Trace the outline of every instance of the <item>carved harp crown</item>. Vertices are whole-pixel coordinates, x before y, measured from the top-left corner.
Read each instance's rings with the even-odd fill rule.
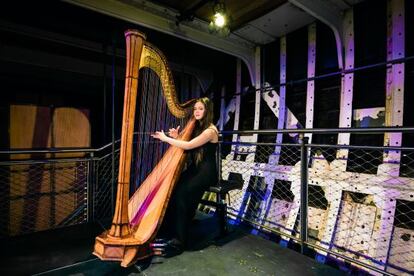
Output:
[[[194,100],[191,100],[181,104],[178,100],[172,75],[171,71],[168,66],[165,56],[154,46],[150,43],[146,42],[143,46],[142,54],[141,55],[139,68],[143,68],[146,67],[152,69],[159,77],[161,81],[164,96],[165,96],[168,108],[173,115],[178,118],[185,118],[188,113],[188,109],[192,107]]]
[[[125,34],[126,40],[126,65],[125,88],[123,118],[120,151],[119,170],[115,212],[110,230],[103,233],[96,238],[95,245],[93,253],[103,260],[112,260],[121,261],[121,266],[129,266],[137,260],[152,255],[148,244],[155,235],[164,215],[167,203],[173,188],[182,168],[184,157],[184,151],[175,147],[170,147],[153,170],[129,200],[129,194],[132,154],[132,146],[137,94],[139,69],[145,67],[152,69],[159,77],[168,108],[173,115],[178,118],[184,118],[188,113],[189,108],[194,104],[194,100],[179,104],[171,72],[167,65],[166,58],[157,48],[145,41],[145,34],[135,30],[127,30]],[[191,120],[181,133],[180,139],[189,140],[194,126],[194,120]]]

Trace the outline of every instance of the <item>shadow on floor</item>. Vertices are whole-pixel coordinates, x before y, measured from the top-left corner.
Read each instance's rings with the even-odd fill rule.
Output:
[[[101,233],[103,229],[98,225],[83,225],[42,232],[15,238],[2,242],[8,250],[2,250],[0,267],[1,275],[112,275],[247,275],[251,274],[270,275],[342,275],[342,272],[329,266],[318,263],[313,259],[300,254],[293,250],[281,247],[276,243],[248,233],[241,227],[234,228],[224,237],[217,239],[218,231],[216,217],[199,215],[192,226],[189,237],[190,243],[190,249],[182,254],[171,258],[150,258],[127,268],[122,268],[118,262],[101,261],[91,254],[95,237]]]
[[[102,229],[97,225],[86,224],[74,226],[34,233],[11,238],[0,241],[2,249],[0,253],[0,275],[28,275],[41,272],[94,258],[91,254],[91,248],[93,248],[94,238]]]

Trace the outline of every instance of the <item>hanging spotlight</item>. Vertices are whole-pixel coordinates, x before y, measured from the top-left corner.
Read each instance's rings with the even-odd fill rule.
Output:
[[[223,35],[228,35],[230,31],[228,27],[227,26],[228,22],[228,18],[226,14],[224,2],[222,2],[216,1],[213,7],[213,16],[209,26],[210,32],[216,32]]]
[[[218,27],[224,27],[224,26],[226,23],[226,19],[224,15],[220,13],[216,13],[214,16],[214,24]]]
[[[225,7],[223,2],[216,2],[213,9],[214,13],[213,18],[213,23],[216,27],[221,28],[225,26],[226,22]]]

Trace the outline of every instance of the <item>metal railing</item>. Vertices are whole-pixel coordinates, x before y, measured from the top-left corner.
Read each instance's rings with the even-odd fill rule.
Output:
[[[330,133],[381,134],[392,132],[412,133],[414,128],[366,128],[364,129],[313,129],[245,131],[223,131],[222,156],[222,175],[225,180],[237,174],[244,180],[243,189],[229,192],[231,199],[228,208],[228,214],[235,224],[243,222],[249,224],[258,230],[279,236],[282,245],[300,244],[302,252],[311,249],[315,250],[319,260],[334,259],[342,264],[351,263],[356,267],[365,269],[370,272],[388,275],[414,272],[412,237],[414,236],[414,147],[400,147],[313,144],[309,144],[304,134],[322,135]],[[278,133],[290,134],[291,140],[299,142],[287,144],[242,142],[256,135],[266,135],[275,138]],[[238,141],[231,141],[234,133],[239,135]]]
[[[112,174],[112,158],[111,143],[98,149],[73,148],[69,149],[9,150],[0,152],[0,238],[9,237],[84,223],[98,219],[112,216],[115,180]],[[119,156],[116,149],[114,158],[117,164]],[[115,144],[119,146],[119,141]]]
[[[362,146],[308,143],[304,134],[323,135],[328,133],[383,134],[387,132],[412,133],[414,128],[377,128],[373,129],[313,129],[221,132],[220,160],[221,176],[225,179],[236,177],[243,180],[243,189],[231,191],[227,217],[234,223],[246,223],[260,231],[278,236],[282,245],[299,244],[303,252],[310,249],[314,250],[319,260],[330,258],[345,265],[349,263],[358,268],[363,268],[371,273],[388,274],[414,273],[414,256],[412,242],[414,234],[414,147],[389,147],[366,145]],[[111,143],[99,149],[69,149],[0,151],[0,174],[0,237],[3,238],[94,221],[101,222],[112,218],[114,207],[119,156],[119,140],[113,148]],[[243,138],[256,135],[275,138],[278,133],[288,133],[294,142],[281,144],[242,142]],[[237,134],[240,140],[231,142],[233,134]]]

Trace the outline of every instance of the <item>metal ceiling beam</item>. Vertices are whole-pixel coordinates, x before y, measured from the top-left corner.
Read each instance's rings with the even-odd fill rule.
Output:
[[[293,4],[302,9],[311,15],[329,26],[333,30],[335,37],[337,49],[338,57],[338,64],[340,69],[343,69],[343,12],[342,8],[349,7],[346,3],[341,0],[332,0],[328,1],[324,0],[315,0],[311,1],[307,0],[288,0]]]
[[[190,21],[194,20],[195,16],[195,12],[206,4],[212,0],[202,0],[200,1],[188,9],[187,9],[180,13],[177,17],[177,24],[178,24],[183,21],[187,21],[186,20]]]
[[[237,57],[243,60],[247,65],[252,83],[255,83],[255,46],[254,44],[232,34],[227,37],[220,37],[209,32],[208,27],[208,23],[197,19],[197,18],[190,22],[183,22],[177,26],[175,17],[179,16],[179,12],[158,5],[148,1],[140,0],[125,1],[113,0],[63,0],[66,2],[133,23],[190,41]]]

